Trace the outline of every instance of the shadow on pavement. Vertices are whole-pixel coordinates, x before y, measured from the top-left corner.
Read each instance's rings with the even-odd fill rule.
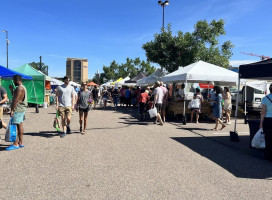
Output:
[[[52,138],[56,136],[60,136],[59,135],[60,132],[54,131],[41,131],[38,133],[36,132],[24,133],[24,135],[37,136],[48,138]]]
[[[6,148],[10,146],[11,144],[12,146],[12,143],[8,145],[6,144],[0,144],[0,151],[6,151]]]
[[[146,122],[142,122],[138,121],[140,122],[134,121],[125,120],[127,121],[125,122],[117,122],[120,123],[130,125],[147,125],[150,124]]]
[[[227,145],[217,141],[224,140],[229,140],[229,136],[222,136],[218,137],[176,137],[170,138],[186,146],[195,152],[202,156],[203,156],[227,170],[235,176],[241,178],[264,179],[272,179],[272,163],[267,161],[263,160],[263,152],[259,150],[248,147],[248,152]],[[255,153],[257,157],[250,156],[251,153]],[[239,138],[243,140],[248,136],[243,136]],[[235,143],[238,145],[241,143]]]

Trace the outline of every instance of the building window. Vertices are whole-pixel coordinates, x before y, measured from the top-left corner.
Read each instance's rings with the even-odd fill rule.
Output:
[[[73,80],[74,78],[74,82],[80,82],[81,80],[81,61],[77,60],[75,60],[74,63],[73,76],[74,74]]]

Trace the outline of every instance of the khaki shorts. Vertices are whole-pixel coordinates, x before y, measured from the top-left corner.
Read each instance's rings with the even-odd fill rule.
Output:
[[[72,107],[60,107],[58,108],[59,114],[59,115],[63,117],[66,116],[69,118],[71,117],[72,109]]]
[[[0,119],[3,120],[3,107],[0,107]]]

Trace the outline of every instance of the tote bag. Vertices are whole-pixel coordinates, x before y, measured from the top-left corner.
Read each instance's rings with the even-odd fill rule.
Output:
[[[53,127],[57,129],[58,133],[60,130],[60,120],[59,113],[57,110],[56,116],[53,123]]]
[[[263,129],[261,127],[256,134],[254,136],[251,142],[251,146],[256,148],[263,149],[265,148],[265,137],[263,133]]]
[[[200,100],[198,99],[195,99],[191,100],[190,104],[191,106],[191,108],[200,108]]]
[[[8,142],[15,142],[17,137],[17,130],[16,125],[13,124],[12,116],[7,127],[7,128],[5,136],[5,141]]]
[[[157,110],[155,106],[154,108],[153,108],[148,111],[151,119],[152,118],[153,118],[157,116]]]

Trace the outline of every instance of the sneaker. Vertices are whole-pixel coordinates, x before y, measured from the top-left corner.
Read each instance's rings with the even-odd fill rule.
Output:
[[[80,127],[80,132],[82,132],[82,127]]]
[[[65,126],[67,127],[67,134],[70,134],[71,132],[71,130],[69,126]]]
[[[7,148],[6,149],[7,151],[19,149],[21,147],[12,145]]]
[[[228,122],[225,124],[230,125],[231,125],[231,122]]]
[[[63,132],[60,136],[60,138],[63,138],[67,135],[66,132]]]

